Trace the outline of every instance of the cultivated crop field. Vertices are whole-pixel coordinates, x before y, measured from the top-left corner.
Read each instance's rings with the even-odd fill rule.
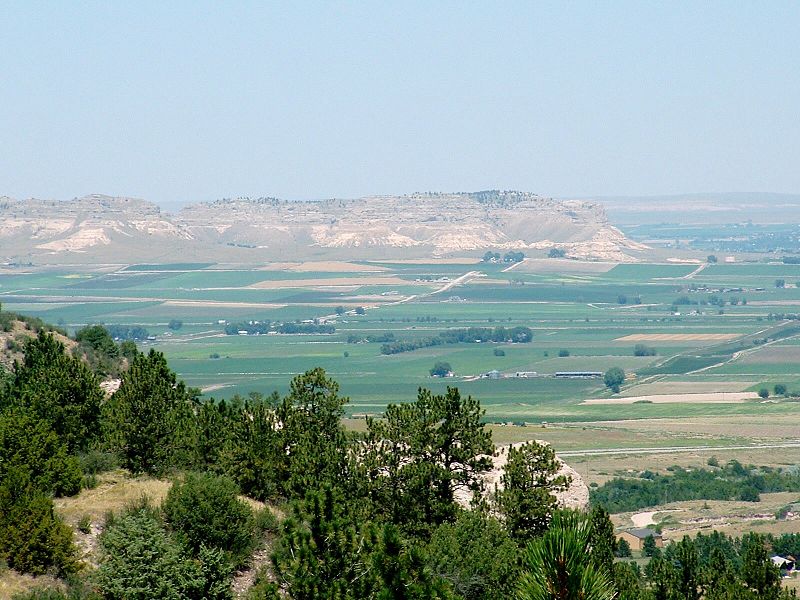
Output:
[[[191,385],[216,398],[286,390],[291,376],[320,365],[339,381],[352,415],[380,413],[387,403],[410,400],[421,385],[440,391],[450,384],[481,399],[490,421],[587,423],[596,420],[719,417],[754,413],[780,415],[799,412],[800,404],[784,397],[750,400],[759,389],[785,385],[788,391],[800,390],[799,331],[791,313],[793,302],[800,306],[800,266],[775,264],[584,263],[553,259],[531,259],[516,265],[484,263],[468,259],[431,261],[286,263],[249,265],[193,263],[112,265],[76,269],[7,269],[0,274],[0,300],[6,310],[25,312],[72,330],[94,323],[145,328],[151,337],[140,344],[165,352],[173,368]],[[398,341],[428,340],[453,329],[530,327],[534,337],[530,343],[487,342],[438,344],[392,355],[380,351],[387,335]],[[288,322],[332,323],[335,332],[253,335],[225,334],[226,325],[256,321]],[[617,365],[628,374],[620,396],[634,399],[608,403],[612,396],[599,378],[555,377],[562,372],[603,372]],[[438,360],[451,364],[454,377],[433,379],[428,372]],[[170,320],[181,320],[181,328],[168,329]],[[497,370],[497,379],[480,376]]]

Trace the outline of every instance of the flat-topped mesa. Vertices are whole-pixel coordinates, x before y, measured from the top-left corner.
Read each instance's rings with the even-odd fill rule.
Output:
[[[624,240],[624,236],[611,230],[601,205],[579,201],[559,201],[523,192],[486,191],[474,193],[423,193],[401,196],[377,196],[354,199],[336,199],[296,202],[268,198],[256,199],[231,199],[187,207],[178,215],[190,230],[213,230],[224,237],[231,236],[257,246],[270,244],[270,238],[288,238],[298,243],[305,238],[311,245],[325,248],[412,247],[428,248],[430,253],[439,255],[492,248],[505,249],[537,248],[562,243],[586,243],[596,239],[599,231],[612,240]]]
[[[197,260],[279,260],[329,256],[341,259],[388,258],[395,256],[427,257],[453,255],[479,255],[488,250],[540,250],[559,245],[571,256],[584,259],[631,260],[628,251],[640,249],[609,224],[602,206],[590,202],[556,200],[525,192],[492,190],[472,193],[420,193],[398,196],[385,195],[351,199],[332,199],[317,201],[288,201],[270,197],[225,199],[188,206],[175,215],[162,213],[156,205],[142,200],[95,195],[66,202],[0,199],[0,217],[4,225],[0,234],[0,243],[18,256],[64,252],[91,253],[124,256],[129,260],[147,260],[178,251]]]

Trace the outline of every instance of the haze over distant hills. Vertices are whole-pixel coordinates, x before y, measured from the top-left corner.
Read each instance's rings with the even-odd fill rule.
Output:
[[[587,259],[628,260],[643,247],[631,241],[609,223],[603,207],[594,202],[547,199],[528,192],[487,191],[472,193],[436,193],[298,202],[271,198],[222,200],[186,206],[174,214],[162,211],[156,204],[133,198],[92,195],[68,201],[0,199],[0,257],[5,262],[68,262],[201,261],[240,261],[291,260],[326,257],[351,258],[425,257],[479,254],[487,250],[543,250],[557,245],[573,256]]]
[[[711,224],[733,223],[751,221],[758,223],[790,223],[800,221],[800,194],[789,194],[758,192],[738,192],[734,193],[695,193],[647,196],[618,196],[594,197],[589,201],[601,203],[607,211],[610,219],[614,224],[625,225],[652,224],[654,223]]]

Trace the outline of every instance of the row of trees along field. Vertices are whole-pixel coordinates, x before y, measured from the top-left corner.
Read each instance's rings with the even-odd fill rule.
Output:
[[[70,355],[54,336],[44,331],[25,344],[24,361],[4,375],[0,399],[0,561],[21,573],[58,575],[66,584],[57,590],[31,591],[22,598],[232,598],[232,574],[246,566],[259,547],[271,557],[246,593],[250,598],[331,599],[623,599],[786,598],[767,552],[767,540],[754,535],[706,556],[696,540],[685,539],[641,572],[635,563],[614,561],[616,542],[607,512],[598,506],[588,514],[558,510],[553,493],[568,486],[551,448],[533,442],[510,450],[499,493],[483,489],[481,475],[489,469],[494,448],[479,402],[452,389],[439,396],[421,388],[415,401],[388,406],[383,419],[369,419],[363,433],[345,431],[341,422],[347,400],[320,368],[294,378],[288,395],[206,402],[177,378],[159,352],[132,354],[117,392],[106,399],[87,360]],[[159,506],[144,499],[107,516],[99,526],[99,548],[89,561],[80,560],[72,531],[54,510],[53,497],[74,495],[97,484],[99,473],[119,466],[132,474],[147,474],[174,480],[166,499]],[[239,495],[267,502],[266,508],[256,510]],[[474,498],[467,509],[457,502],[459,496]]]

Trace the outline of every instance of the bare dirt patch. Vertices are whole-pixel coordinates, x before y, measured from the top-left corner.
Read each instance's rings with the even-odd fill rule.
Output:
[[[710,392],[709,393],[677,394],[664,394],[609,398],[600,398],[583,400],[582,404],[589,405],[609,405],[632,404],[638,402],[646,402],[656,404],[674,403],[687,404],[722,404],[739,403],[758,398],[757,392]]]
[[[252,289],[273,289],[296,288],[317,288],[346,287],[372,285],[410,285],[414,283],[397,277],[389,276],[366,276],[364,277],[343,277],[308,279],[280,280],[269,280],[256,283],[246,287]]]
[[[740,334],[730,333],[701,333],[669,334],[644,333],[646,334],[632,334],[615,339],[614,341],[622,341],[626,342],[637,341],[724,341],[740,337]]]

